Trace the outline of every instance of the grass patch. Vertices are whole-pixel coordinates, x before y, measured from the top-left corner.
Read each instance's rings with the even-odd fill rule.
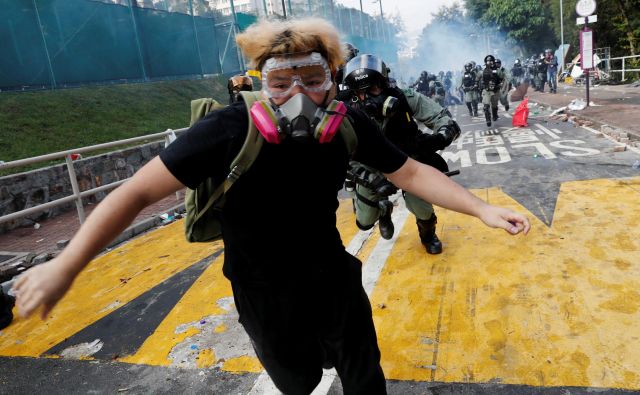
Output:
[[[227,78],[220,76],[214,78],[121,85],[97,86],[48,91],[26,92],[0,92],[0,160],[7,162],[65,150],[161,132],[168,128],[176,129],[188,126],[190,118],[190,101],[195,98],[212,97],[223,103],[228,103]],[[41,162],[35,165],[3,170],[0,176],[48,165]]]

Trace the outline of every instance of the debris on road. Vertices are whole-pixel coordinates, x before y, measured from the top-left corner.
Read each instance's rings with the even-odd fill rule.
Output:
[[[583,100],[578,98],[571,101],[567,107],[567,109],[571,110],[572,111],[577,111],[582,110],[587,107],[587,103]]]

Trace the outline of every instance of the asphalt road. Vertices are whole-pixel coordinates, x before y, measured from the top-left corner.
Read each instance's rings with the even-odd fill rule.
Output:
[[[389,394],[623,394],[640,390],[639,319],[640,289],[640,171],[630,167],[640,156],[636,151],[614,152],[615,143],[587,129],[546,122],[545,114],[533,114],[528,128],[512,129],[510,117],[503,114],[491,129],[479,118],[471,119],[462,106],[452,109],[463,129],[462,137],[443,153],[451,168],[462,171],[454,179],[487,201],[528,213],[534,227],[528,237],[514,236],[484,227],[478,220],[438,208],[438,233],[446,248],[442,255],[428,256],[419,242],[414,221],[398,195],[394,215],[396,230],[393,240],[381,240],[377,231],[361,232],[356,228],[349,200],[342,200],[338,213],[338,226],[347,249],[364,261],[363,280],[372,304]],[[70,292],[45,323],[36,318],[17,320],[0,334],[0,393],[176,393],[275,394],[252,350],[249,341],[238,323],[229,285],[221,273],[222,245],[190,245],[183,241],[182,224],[178,222],[146,234],[96,259],[78,278]],[[327,371],[315,394],[340,394],[340,383],[332,371]]]

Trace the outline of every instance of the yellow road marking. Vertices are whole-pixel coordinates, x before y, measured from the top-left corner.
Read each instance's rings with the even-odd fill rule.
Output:
[[[640,211],[640,178],[626,180],[600,180],[563,183],[551,229],[532,217],[534,228],[528,237],[512,237],[501,231],[487,229],[479,221],[445,210],[438,210],[439,222],[446,225],[440,234],[446,249],[441,256],[428,256],[420,252],[418,241],[406,225],[388,260],[372,297],[385,373],[389,379],[455,382],[487,382],[492,380],[504,383],[543,386],[586,386],[640,389],[640,355],[637,351],[640,323],[637,318],[640,307]],[[493,203],[525,211],[523,207],[497,189],[475,192]]]
[[[534,228],[528,237],[513,237],[500,230],[487,229],[479,220],[438,208],[439,234],[446,247],[443,255],[426,255],[412,220],[406,222],[379,279],[371,298],[387,379],[456,382],[485,382],[496,380],[503,383],[554,386],[578,386],[640,388],[640,354],[636,351],[640,332],[640,227],[640,178],[620,180],[598,180],[563,183],[551,228],[530,215]],[[182,221],[152,232],[96,259],[77,280],[50,320],[43,323],[38,319],[18,320],[0,334],[0,355],[36,356],[183,269],[213,253],[221,245],[187,244],[182,233]],[[211,333],[222,336],[233,332],[233,317],[225,305],[231,298],[230,286],[221,273],[222,255],[206,270],[134,356],[122,357],[122,361],[155,365],[177,364],[169,355],[178,347],[188,345],[203,335],[199,320],[212,321]],[[224,350],[197,346],[190,355],[194,367],[218,366],[232,372],[260,372],[258,360],[249,353],[223,360]],[[338,210],[338,227],[346,245],[357,233],[350,200],[343,200]],[[480,197],[492,203],[527,211],[497,188],[474,191]],[[380,236],[377,228],[358,254],[365,263]]]
[[[78,276],[69,292],[56,307],[48,320],[42,322],[37,314],[28,319],[16,318],[12,325],[0,333],[0,355],[11,356],[38,356],[53,346],[108,314],[118,307],[124,305],[159,283],[216,251],[220,246],[187,243],[184,239],[182,222],[178,222],[151,232],[97,258]]]

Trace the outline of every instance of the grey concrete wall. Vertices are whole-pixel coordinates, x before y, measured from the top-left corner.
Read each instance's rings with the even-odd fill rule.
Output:
[[[0,177],[0,216],[23,210],[44,203],[72,195],[72,189],[66,163],[36,170]],[[84,191],[130,177],[143,165],[160,152],[164,146],[164,142],[156,142],[74,161],[80,191]],[[75,203],[71,203],[40,212],[24,218],[0,224],[0,234],[19,227],[32,225],[44,219],[54,217],[60,213],[75,209]],[[108,192],[100,192],[84,199],[84,204],[96,203],[102,200]]]

